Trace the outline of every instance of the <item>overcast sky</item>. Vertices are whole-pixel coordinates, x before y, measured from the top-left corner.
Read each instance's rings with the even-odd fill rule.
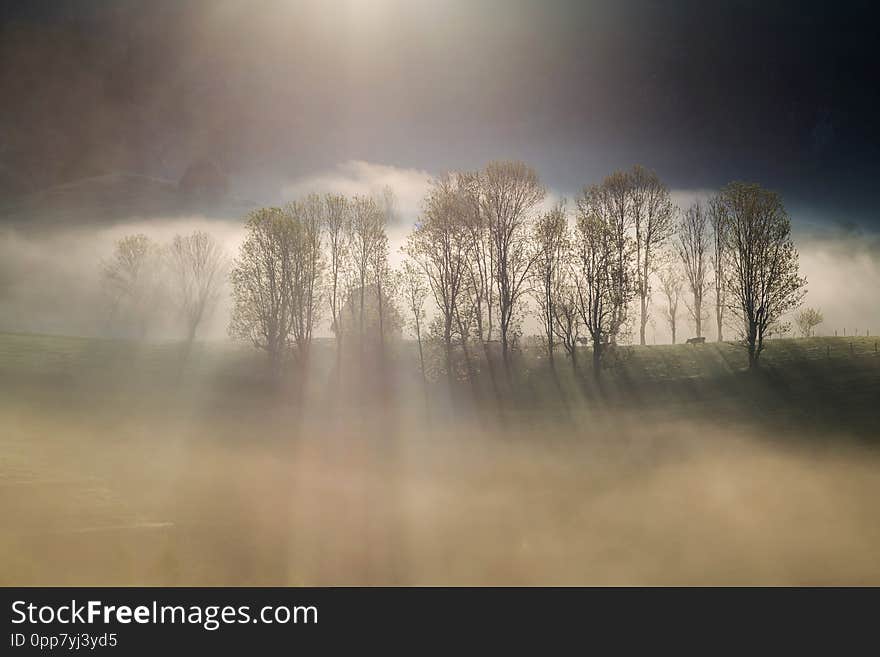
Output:
[[[7,197],[87,176],[123,170],[174,179],[196,158],[211,157],[230,173],[237,194],[269,202],[306,188],[305,182],[345,180],[349,186],[372,185],[372,175],[404,184],[450,168],[476,168],[496,158],[518,158],[532,164],[555,194],[570,195],[616,168],[639,163],[654,168],[673,190],[712,189],[734,178],[755,181],[782,192],[795,221],[880,227],[873,194],[880,176],[880,138],[878,134],[877,25],[858,4],[739,2],[578,2],[563,0],[408,0],[167,2],[35,0],[3,3],[0,13],[0,193]]]

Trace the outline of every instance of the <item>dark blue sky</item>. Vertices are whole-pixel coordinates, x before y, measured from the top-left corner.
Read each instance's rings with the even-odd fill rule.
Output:
[[[533,164],[550,186],[566,194],[614,169],[638,162],[656,169],[671,188],[713,188],[733,179],[754,180],[782,192],[792,215],[880,228],[874,190],[880,177],[880,137],[878,133],[878,24],[869,11],[870,3],[640,2],[373,0],[338,2],[111,2],[58,0],[51,2],[5,2],[0,11],[0,194],[8,196],[96,173],[124,170],[175,178],[191,160],[205,156],[218,160],[248,193],[352,158],[431,171],[478,166],[493,158],[516,157]]]

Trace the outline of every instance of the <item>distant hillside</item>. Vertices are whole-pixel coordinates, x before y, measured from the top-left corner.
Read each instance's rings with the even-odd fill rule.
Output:
[[[25,195],[0,204],[0,224],[29,227],[110,223],[136,217],[170,217],[197,214],[221,218],[237,218],[257,206],[254,202],[225,195],[218,195],[214,197],[194,196],[183,191],[176,182],[131,173],[116,173],[74,181]]]

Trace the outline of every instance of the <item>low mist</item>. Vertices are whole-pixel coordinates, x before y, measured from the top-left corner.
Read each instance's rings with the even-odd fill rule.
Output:
[[[375,374],[340,387],[317,371],[305,404],[294,404],[290,392],[270,391],[251,375],[244,352],[194,352],[182,374],[174,374],[174,351],[81,352],[59,345],[42,347],[53,359],[13,383],[7,364],[0,407],[5,431],[0,582],[7,584],[171,585],[728,584],[859,584],[880,582],[880,530],[873,503],[880,491],[879,454],[845,427],[826,431],[768,416],[729,386],[725,395],[691,394],[679,387],[662,403],[633,403],[636,397],[548,387],[539,393],[556,401],[497,407],[460,398],[455,404],[433,389],[429,414],[417,386],[407,385],[405,365],[387,374],[382,395]]]

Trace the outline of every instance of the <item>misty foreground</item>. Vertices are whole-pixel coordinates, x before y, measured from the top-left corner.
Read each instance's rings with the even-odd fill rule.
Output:
[[[880,397],[880,358],[874,338],[821,338],[771,341],[762,373],[748,374],[743,349],[727,344],[633,347],[599,387],[558,359],[555,376],[537,348],[520,355],[513,384],[500,390],[481,372],[479,385],[459,384],[452,400],[443,380],[422,391],[411,344],[398,344],[387,368],[336,379],[332,344],[318,342],[308,386],[267,381],[260,356],[243,347],[222,343],[194,346],[22,335],[0,335],[0,585],[14,585],[671,584],[880,584],[880,454],[876,402]]]

